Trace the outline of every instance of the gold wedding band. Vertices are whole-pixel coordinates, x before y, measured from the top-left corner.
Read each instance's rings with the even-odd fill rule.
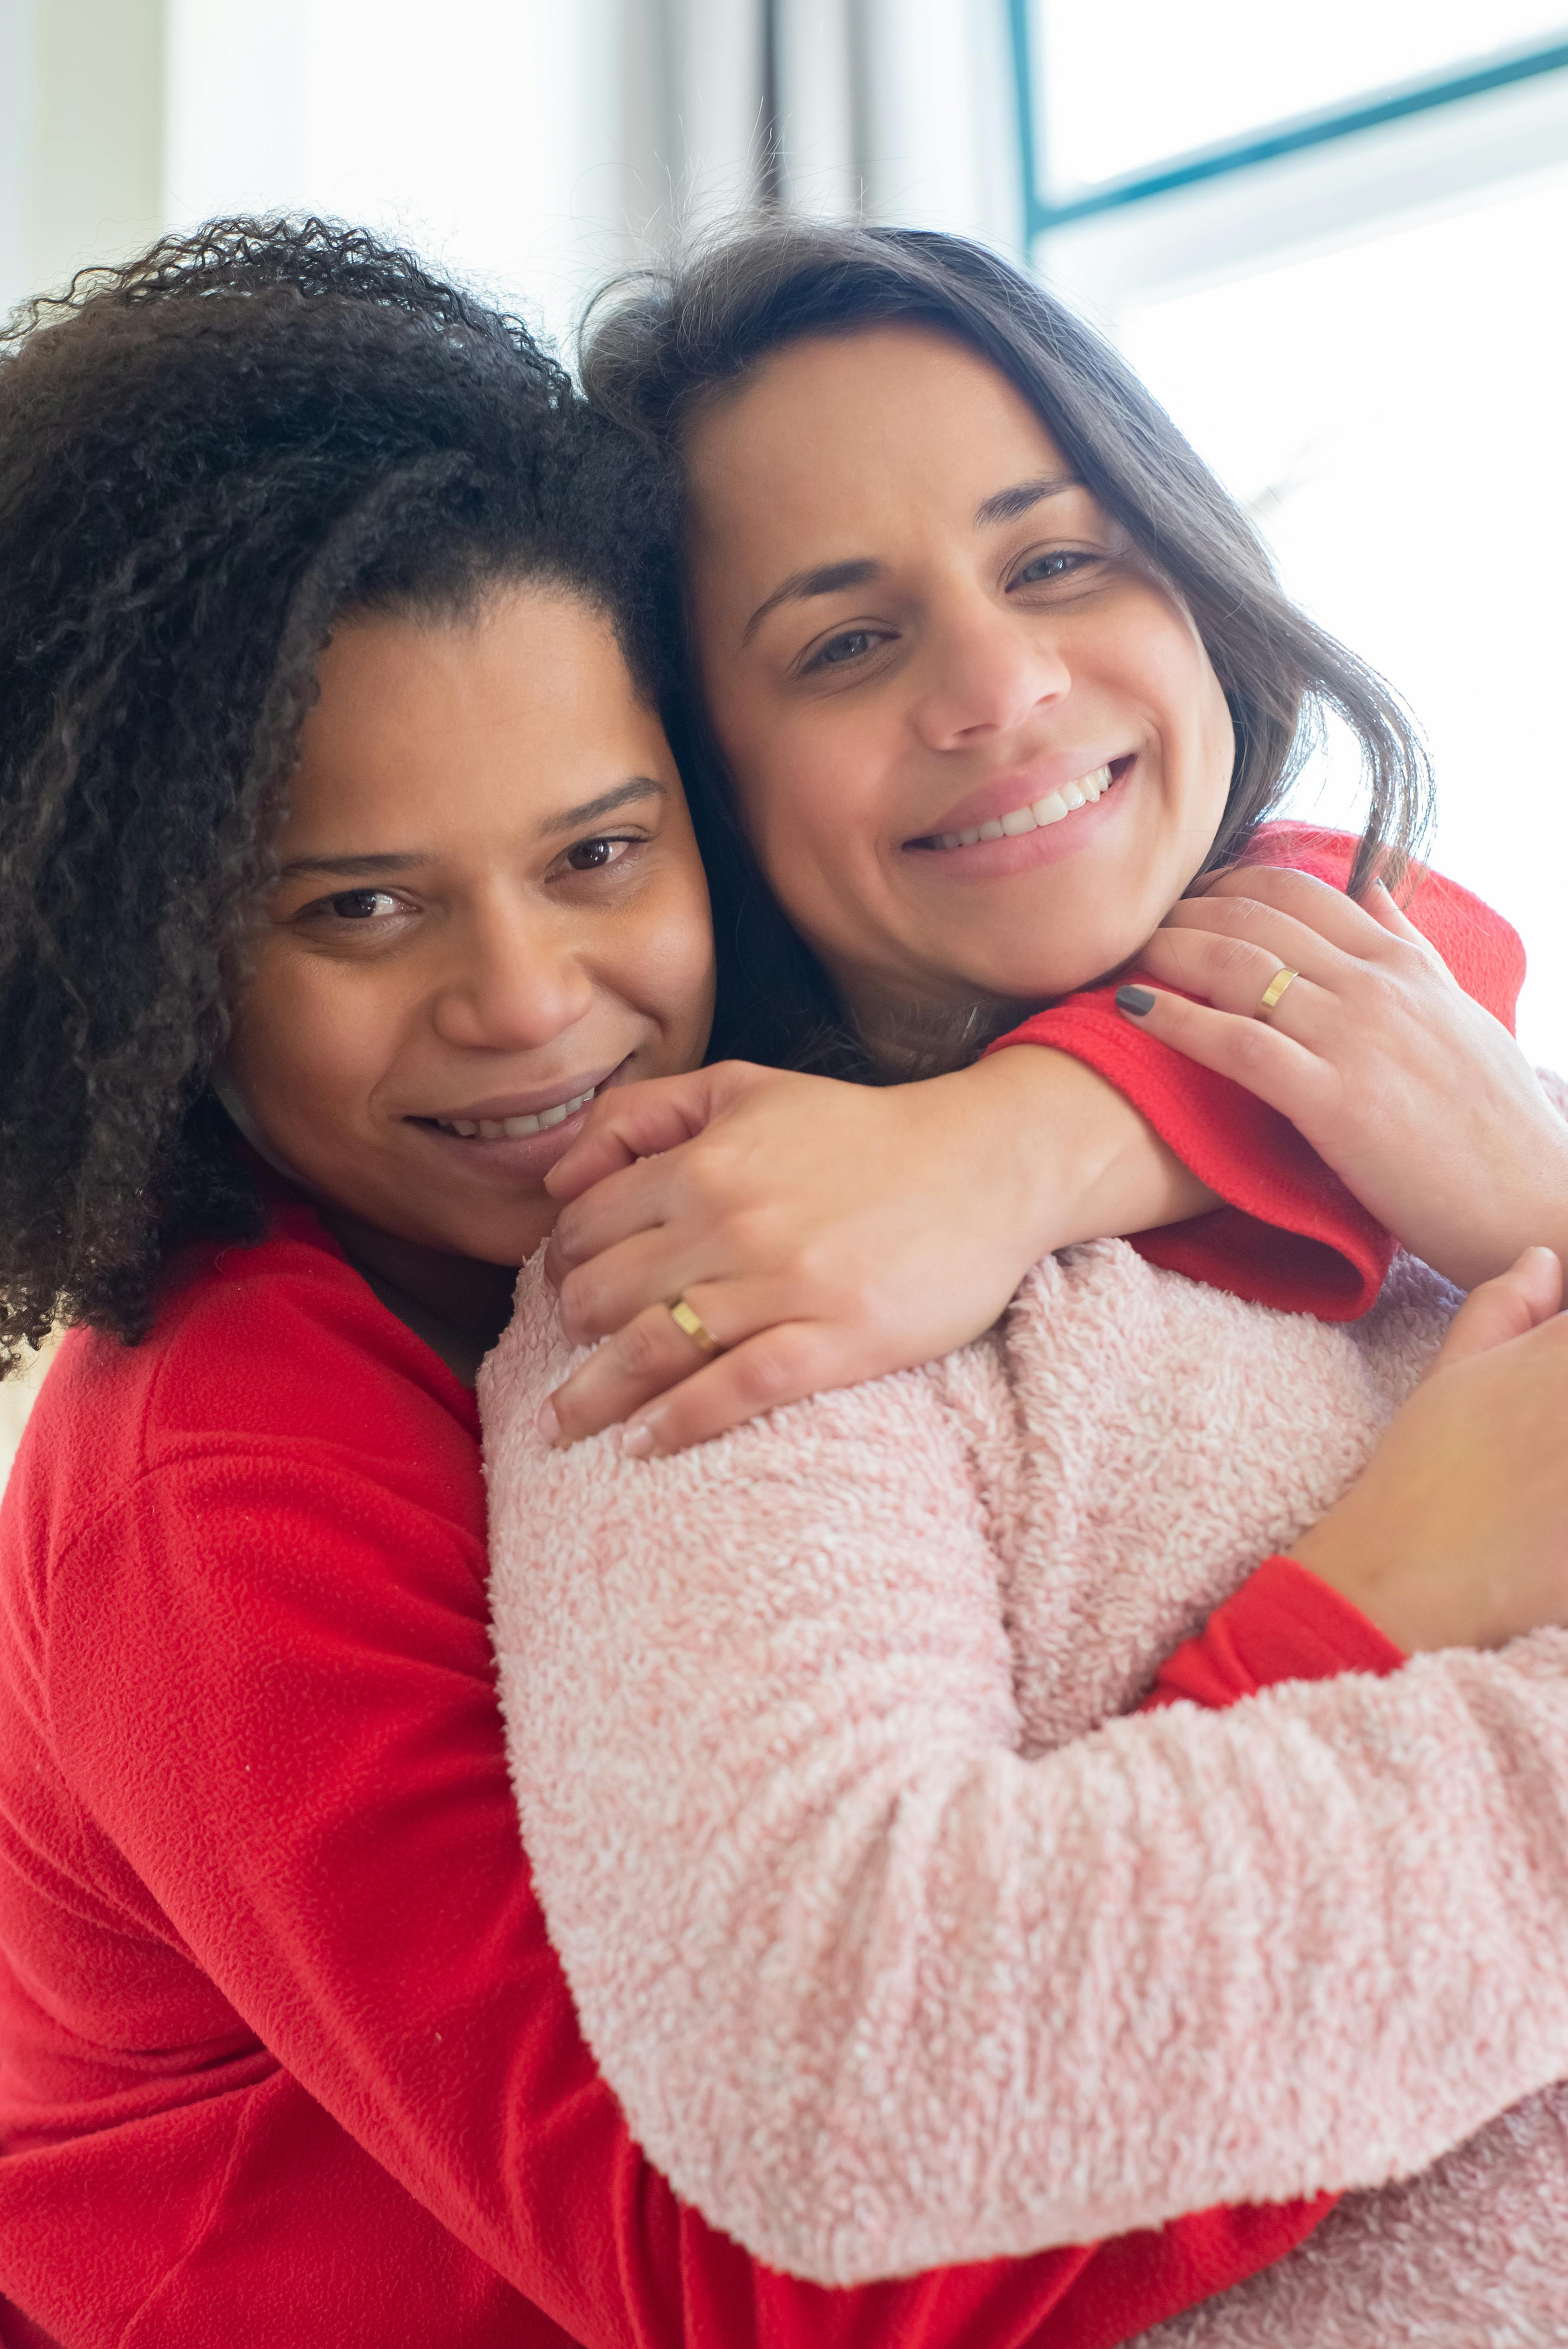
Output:
[[[1289,988],[1299,975],[1297,970],[1282,965],[1265,989],[1257,1006],[1253,1017],[1266,1021],[1276,1008]]]
[[[696,1344],[706,1355],[712,1357],[722,1351],[720,1343],[682,1296],[678,1296],[667,1309],[676,1326]]]

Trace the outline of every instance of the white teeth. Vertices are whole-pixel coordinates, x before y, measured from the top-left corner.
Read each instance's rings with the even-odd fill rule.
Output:
[[[935,835],[937,845],[944,850],[1024,833],[1059,822],[1080,807],[1096,802],[1111,783],[1110,767],[1107,764],[1047,795],[1031,805],[1014,810],[977,826]]]
[[[577,1097],[537,1113],[515,1116],[502,1121],[434,1120],[435,1124],[465,1138],[478,1137],[488,1141],[504,1138],[521,1138],[559,1124],[593,1100],[597,1088],[590,1088]]]

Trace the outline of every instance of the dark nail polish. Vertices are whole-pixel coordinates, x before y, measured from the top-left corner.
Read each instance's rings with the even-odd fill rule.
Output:
[[[1147,1014],[1153,1007],[1157,999],[1154,991],[1140,986],[1125,985],[1117,989],[1115,999],[1117,1007],[1124,1012],[1140,1017]]]

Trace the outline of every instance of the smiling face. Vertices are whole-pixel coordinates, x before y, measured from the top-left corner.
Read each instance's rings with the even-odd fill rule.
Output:
[[[1011,384],[965,346],[925,329],[889,326],[790,344],[701,412],[687,434],[690,581],[702,688],[755,850],[779,900],[870,1034],[893,1011],[1050,998],[1108,972],[1141,945],[1200,868],[1222,822],[1234,744],[1225,698],[1191,617],[1073,473],[1036,412]]]
[[[706,885],[676,767],[658,719],[637,694],[607,620],[566,592],[533,585],[495,591],[471,618],[361,617],[338,626],[320,665],[320,699],[306,719],[280,850],[284,876],[255,928],[250,978],[235,1009],[227,1073],[263,1142],[330,1209],[405,1246],[396,1277],[416,1287],[415,1257],[518,1266],[554,1221],[542,1178],[581,1127],[587,1101],[608,1085],[695,1066],[705,1046],[712,1005],[712,951]]]

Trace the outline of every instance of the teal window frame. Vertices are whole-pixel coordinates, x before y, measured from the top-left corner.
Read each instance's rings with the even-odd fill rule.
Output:
[[[1370,93],[1363,101],[1280,120],[1254,134],[1175,157],[1156,168],[1126,175],[1057,203],[1042,195],[1045,157],[1035,102],[1033,11],[1030,0],[1009,0],[1019,151],[1024,181],[1024,211],[1028,244],[1057,229],[1206,181],[1246,172],[1295,153],[1550,74],[1568,72],[1568,39],[1521,49],[1465,72],[1436,75]]]

